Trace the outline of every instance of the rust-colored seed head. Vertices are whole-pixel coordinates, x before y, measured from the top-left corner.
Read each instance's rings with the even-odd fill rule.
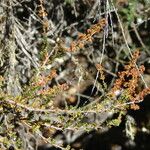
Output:
[[[136,90],[136,89],[138,85],[138,81],[140,77],[140,73],[141,74],[144,72],[145,68],[142,64],[138,69],[136,66],[136,62],[139,57],[140,53],[139,50],[138,50],[133,53],[133,56],[131,60],[128,65],[125,65],[125,70],[121,72],[118,73],[118,80],[117,78],[112,89],[110,90],[109,95],[112,97],[114,97],[115,94],[114,94],[117,90],[121,90],[122,88],[127,91],[127,96],[128,98],[132,103],[130,108],[135,110],[140,108],[135,104],[137,101],[145,99],[144,98],[144,96],[150,93],[150,88],[143,89],[141,92],[137,93]]]
[[[69,49],[68,50],[68,51],[73,52],[78,50],[85,47],[83,46],[89,42],[92,42],[92,36],[97,33],[103,30],[104,27],[106,26],[107,22],[105,18],[103,19],[101,19],[97,24],[93,25],[87,30],[87,34],[80,33],[78,34],[78,38],[77,40],[72,42]]]

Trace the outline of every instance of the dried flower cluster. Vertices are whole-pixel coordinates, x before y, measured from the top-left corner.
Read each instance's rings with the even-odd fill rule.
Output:
[[[104,81],[105,80],[104,69],[102,65],[100,64],[96,64],[96,69],[99,71],[100,75],[100,79]]]
[[[73,52],[78,50],[84,48],[85,44],[89,43],[87,42],[92,42],[92,36],[97,33],[103,30],[104,27],[106,26],[107,22],[105,18],[104,18],[100,20],[97,24],[93,25],[88,29],[86,34],[80,33],[79,32],[78,38],[77,40],[72,42],[69,49],[67,49],[68,51]]]
[[[53,86],[53,88],[50,88],[38,91],[38,94],[41,95],[49,95],[56,96],[59,92],[67,90],[69,88],[67,84],[65,83],[57,86]]]
[[[136,62],[139,56],[139,52],[138,50],[134,52],[132,60],[130,61],[128,65],[125,66],[125,70],[121,72],[118,73],[118,77],[120,78],[116,79],[116,80],[113,87],[109,93],[109,96],[110,94],[113,98],[115,95],[116,91],[122,91],[122,90],[126,91],[128,99],[132,102],[134,103],[132,104],[131,105],[131,109],[135,109],[135,110],[139,108],[138,105],[134,104],[137,102],[135,101],[143,100],[144,96],[150,93],[150,88],[147,88],[142,91],[139,93],[136,92],[136,88],[138,87],[138,83],[140,76],[144,71],[145,69],[143,65],[142,64],[139,68],[137,67],[136,66]]]
[[[38,16],[42,19],[42,23],[43,31],[44,34],[48,31],[49,25],[47,17],[47,13],[43,3],[44,3],[44,0],[39,0],[40,5],[39,3],[38,8],[39,9],[38,12]]]
[[[36,82],[32,84],[36,87],[40,87],[40,88],[37,93],[39,95],[44,95],[42,96],[46,95],[50,95],[53,96],[53,97],[57,95],[58,92],[59,94],[59,92],[67,90],[69,88],[67,84],[65,83],[60,85],[56,85],[52,87],[49,87],[48,84],[53,78],[57,77],[57,74],[55,69],[53,69],[48,76],[41,75],[38,77]]]
[[[48,76],[40,75],[37,80],[35,84],[34,82],[34,85],[43,87],[44,86],[50,81],[57,76],[56,70],[51,70],[50,74]]]

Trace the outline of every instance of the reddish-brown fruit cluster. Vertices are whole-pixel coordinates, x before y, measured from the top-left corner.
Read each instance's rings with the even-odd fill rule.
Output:
[[[150,93],[150,88],[146,88],[142,90],[142,91],[138,93],[137,94],[136,89],[138,86],[138,82],[141,75],[144,71],[145,69],[143,65],[142,64],[139,68],[136,66],[136,62],[139,56],[139,50],[135,51],[131,60],[128,65],[125,66],[125,70],[121,72],[118,73],[118,79],[116,79],[116,80],[113,87],[109,93],[109,96],[110,94],[113,98],[115,96],[115,92],[117,91],[126,90],[127,96],[130,101],[134,103],[131,104],[131,109],[139,109],[139,106],[135,104],[137,102],[144,99],[144,96]]]

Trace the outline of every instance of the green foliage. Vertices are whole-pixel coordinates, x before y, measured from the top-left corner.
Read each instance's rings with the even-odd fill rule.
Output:
[[[68,4],[73,5],[75,1],[76,0],[65,0],[65,3]]]
[[[128,7],[124,8],[120,8],[122,9],[120,10],[122,14],[124,17],[123,16],[124,21],[128,24],[126,25],[131,25],[132,21],[133,23],[134,21],[138,16],[137,11],[137,7],[138,1],[134,0],[130,0],[132,1],[129,1]]]
[[[125,132],[127,137],[133,140],[134,140],[136,132],[137,132],[136,128],[136,124],[134,118],[130,116],[127,116],[126,118],[126,122],[125,126],[126,124]]]
[[[109,123],[108,121],[108,126],[119,126],[122,121],[122,116],[125,114],[123,113],[125,112],[121,111],[120,110],[119,115],[116,119],[112,119]]]

